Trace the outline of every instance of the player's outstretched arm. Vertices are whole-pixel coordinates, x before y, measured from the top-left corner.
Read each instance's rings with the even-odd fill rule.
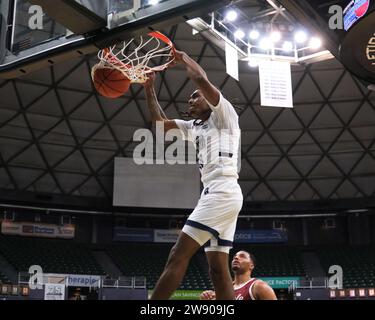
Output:
[[[206,73],[200,65],[194,60],[188,56],[185,52],[181,51],[175,50],[174,54],[176,63],[180,63],[186,66],[188,76],[196,85],[201,91],[203,95],[210,104],[214,106],[218,105],[220,98],[220,91],[209,81]]]
[[[158,101],[154,86],[155,76],[154,72],[148,75],[148,80],[143,85],[145,89],[146,98],[149,111],[150,111],[151,116],[153,124],[158,121],[164,121],[164,130],[167,131],[171,129],[176,129],[178,128],[174,120],[169,120],[166,116]]]
[[[253,293],[254,297],[255,295],[256,300],[277,300],[277,298],[274,291],[266,282],[259,280],[254,284]]]

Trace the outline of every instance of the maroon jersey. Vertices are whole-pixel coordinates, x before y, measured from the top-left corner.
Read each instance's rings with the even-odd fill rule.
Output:
[[[234,291],[235,293],[235,299],[238,300],[255,300],[255,299],[252,293],[252,289],[254,284],[257,280],[256,278],[251,278],[251,279],[242,285],[237,287]]]

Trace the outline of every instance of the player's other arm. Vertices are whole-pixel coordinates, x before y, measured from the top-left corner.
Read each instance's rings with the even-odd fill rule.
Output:
[[[158,121],[162,121],[164,124],[164,131],[167,131],[171,129],[177,129],[178,127],[175,122],[174,120],[169,120],[166,116],[157,99],[157,96],[155,91],[154,84],[155,74],[151,73],[147,81],[144,85],[147,103],[149,111],[150,111],[152,122],[155,123]]]
[[[185,52],[175,50],[175,57],[176,63],[180,63],[186,66],[188,76],[195,84],[201,91],[206,100],[213,106],[217,106],[220,100],[220,91],[209,81],[206,73],[198,63],[187,55]]]
[[[255,282],[253,289],[253,294],[256,300],[277,300],[277,298],[274,291],[266,282],[259,280]]]

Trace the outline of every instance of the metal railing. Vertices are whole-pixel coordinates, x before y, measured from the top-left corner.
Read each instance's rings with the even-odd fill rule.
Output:
[[[140,289],[145,289],[147,281],[146,282],[146,277],[134,277],[121,276],[115,279],[113,278],[107,278],[101,277],[101,282],[100,280],[99,288],[103,287],[104,288],[117,288]],[[45,274],[40,284],[43,285],[52,281],[54,283],[59,283],[66,284],[66,275],[50,274]],[[30,280],[31,275],[27,272],[19,272],[18,277],[18,285],[28,285]]]
[[[301,278],[297,286],[295,282],[294,282],[289,285],[288,290],[290,292],[294,292],[297,288],[300,289],[316,289],[320,288],[321,289],[325,288],[329,288],[329,281],[328,277],[317,277],[313,278],[309,278],[305,279]]]
[[[146,287],[146,278],[144,277],[127,277],[121,276],[117,279],[104,279],[102,283],[103,288],[119,288],[138,289],[145,289]]]

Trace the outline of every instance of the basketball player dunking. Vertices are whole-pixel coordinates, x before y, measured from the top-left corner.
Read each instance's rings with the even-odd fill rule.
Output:
[[[261,280],[252,277],[252,272],[255,266],[255,258],[249,253],[245,251],[238,251],[234,256],[232,262],[232,270],[234,274],[234,279],[233,283],[235,295],[236,300],[277,300],[276,296],[272,288],[265,282]],[[217,295],[216,296],[215,291],[208,290],[203,292],[200,296],[200,300],[215,300]]]
[[[172,129],[179,129],[185,140],[190,140],[196,144],[203,189],[199,202],[187,221],[170,253],[166,266],[154,289],[151,299],[168,299],[180,284],[184,276],[190,260],[200,247],[204,246],[209,266],[209,273],[215,289],[217,293],[216,298],[222,300],[231,300],[235,298],[228,263],[229,251],[232,245],[238,215],[242,206],[243,198],[241,190],[237,182],[238,178],[238,153],[240,137],[240,132],[237,115],[232,105],[226,100],[218,89],[209,81],[205,72],[198,64],[185,53],[180,51],[175,51],[175,64],[179,64],[185,67],[189,77],[198,88],[191,95],[188,102],[189,108],[189,114],[194,120],[189,121],[177,120],[168,120],[158,102],[154,87],[154,74],[150,74],[148,81],[144,84],[148,106],[153,122],[159,121],[163,122],[165,131]]]

